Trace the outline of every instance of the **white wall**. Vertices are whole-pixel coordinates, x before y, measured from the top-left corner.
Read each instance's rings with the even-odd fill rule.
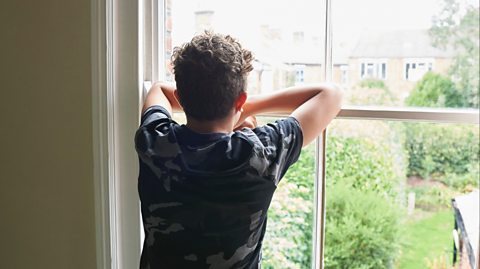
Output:
[[[90,49],[90,0],[0,0],[0,268],[95,268],[94,192],[93,187],[91,70]]]

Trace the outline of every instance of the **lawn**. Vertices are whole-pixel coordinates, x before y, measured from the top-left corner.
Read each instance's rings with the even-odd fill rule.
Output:
[[[418,209],[407,224],[405,234],[405,243],[403,249],[403,253],[398,263],[398,269],[422,269],[426,268],[437,269],[450,268],[452,260],[453,242],[452,237],[453,221],[453,214],[451,210],[445,209],[435,212],[426,212]]]

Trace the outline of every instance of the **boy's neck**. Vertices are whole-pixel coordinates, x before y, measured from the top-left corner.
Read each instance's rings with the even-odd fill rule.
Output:
[[[223,133],[227,134],[233,132],[234,124],[232,119],[228,117],[224,119],[217,120],[211,121],[200,121],[187,117],[187,121],[186,126],[191,130],[197,133]]]

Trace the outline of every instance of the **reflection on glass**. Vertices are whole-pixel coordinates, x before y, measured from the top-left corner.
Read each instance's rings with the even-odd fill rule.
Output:
[[[328,130],[326,179],[327,185],[325,268],[450,268],[454,253],[452,233],[454,226],[451,199],[461,194],[468,193],[478,189],[479,161],[479,126],[469,125],[410,123],[375,121],[336,120]]]

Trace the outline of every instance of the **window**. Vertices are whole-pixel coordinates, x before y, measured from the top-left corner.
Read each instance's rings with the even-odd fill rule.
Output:
[[[302,5],[293,5],[289,2],[281,1],[259,1],[247,0],[240,3],[229,1],[202,1],[171,0],[172,24],[172,47],[177,46],[191,39],[194,34],[208,30],[229,34],[239,39],[243,46],[251,50],[255,56],[254,67],[248,78],[249,94],[266,93],[281,88],[307,83],[320,82],[324,77],[323,43],[318,41],[323,33],[313,26],[322,24],[322,17],[315,12],[322,9],[321,1],[307,1]],[[288,173],[282,181],[272,201],[267,231],[263,247],[262,268],[308,268],[318,262],[317,247],[314,243],[317,235],[314,229],[317,225],[313,216],[315,211],[315,168],[314,145],[304,150],[305,154],[294,174]],[[277,118],[259,116],[258,121],[271,122]],[[299,14],[311,14],[308,20]],[[291,248],[300,250],[292,252]],[[249,19],[245,20],[246,13]]]
[[[348,82],[348,66],[346,65],[342,65],[340,66],[341,76],[340,83],[343,84],[349,83]]]
[[[406,59],[404,65],[405,66],[404,70],[404,79],[406,80],[413,81],[417,81],[421,79],[425,73],[426,73],[433,70],[433,59]]]
[[[191,39],[194,34],[209,30],[232,35],[240,40],[243,46],[252,51],[255,57],[254,69],[249,75],[249,91],[253,93],[267,92],[277,89],[305,83],[319,82],[324,78],[322,66],[324,46],[322,42],[318,41],[323,32],[314,25],[321,25],[323,17],[314,12],[323,9],[321,1],[309,0],[302,5],[294,5],[288,2],[247,0],[240,3],[228,1],[201,1],[171,0],[172,26],[172,46],[177,46]],[[308,19],[301,14],[309,14]],[[245,20],[246,15],[249,19]]]
[[[478,167],[479,134],[478,125],[470,124],[432,123],[415,123],[408,121],[370,120],[358,119],[337,119],[328,127],[326,150],[326,217],[325,266],[333,269],[339,260],[349,268],[356,268],[361,265],[378,263],[387,264],[391,261],[395,261],[398,268],[408,268],[412,265],[428,268],[428,264],[443,263],[450,266],[454,251],[452,244],[453,217],[451,203],[451,199],[463,192],[469,193],[478,187]],[[353,253],[353,249],[370,253],[376,252],[375,257]],[[478,218],[473,209],[467,218]],[[362,245],[362,251],[352,246]]]
[[[385,62],[381,62],[370,60],[362,60],[361,64],[360,73],[360,78],[365,79],[378,79],[385,80],[386,78],[386,71],[387,65]]]
[[[304,84],[305,79],[305,75],[304,73],[305,69],[305,65],[294,65],[295,71],[295,85],[299,85]]]
[[[324,226],[330,215],[325,211],[326,177],[329,173],[328,155],[336,140],[345,138],[338,128],[353,128],[351,119],[370,125],[370,119],[381,119],[387,125],[392,121],[420,121],[449,122],[478,127],[478,110],[439,110],[404,108],[411,105],[407,102],[414,85],[403,83],[411,70],[431,70],[446,76],[455,71],[449,68],[458,55],[436,50],[426,41],[425,32],[399,30],[413,27],[425,29],[425,23],[415,19],[404,20],[404,18],[422,18],[429,23],[439,8],[431,1],[353,1],[340,0],[331,2],[312,1],[307,5],[293,5],[282,2],[246,2],[244,7],[233,8],[231,2],[221,1],[209,7],[206,1],[198,2],[201,8],[208,11],[212,7],[225,5],[230,6],[229,13],[214,12],[215,19],[208,22],[209,14],[199,20],[201,28],[216,24],[217,30],[232,33],[253,49],[257,45],[261,47],[257,56],[256,80],[258,92],[263,92],[267,87],[271,90],[295,84],[297,74],[291,64],[305,64],[315,76],[305,76],[311,73],[304,70],[304,83],[330,80],[337,62],[348,63],[349,86],[347,90],[347,106],[343,108],[338,120],[310,151],[303,155],[315,158],[309,172],[315,178],[313,200],[307,209],[312,211],[311,242],[304,244],[311,246],[311,268],[323,268],[324,248]],[[169,79],[168,49],[170,33],[172,47],[190,38],[196,30],[176,31],[176,20],[181,20],[183,25],[195,25],[193,9],[199,6],[183,0],[161,1],[141,1],[140,10],[135,2],[123,0],[110,0],[106,7],[108,16],[97,23],[101,26],[102,21],[109,22],[104,38],[113,46],[99,46],[98,51],[107,48],[107,67],[104,74],[113,74],[112,78],[106,80],[111,92],[105,95],[105,107],[109,108],[108,123],[110,135],[106,136],[109,152],[114,158],[102,155],[110,181],[97,188],[99,194],[107,188],[106,199],[101,200],[105,208],[103,216],[105,225],[98,229],[106,229],[105,241],[111,241],[110,246],[98,245],[105,250],[100,253],[105,261],[112,259],[111,268],[131,268],[137,265],[140,246],[140,224],[137,219],[129,217],[138,214],[138,207],[134,206],[137,197],[135,186],[129,175],[136,169],[125,164],[136,163],[125,148],[131,140],[131,127],[136,126],[138,119],[135,114],[121,108],[135,108],[140,103],[133,88],[143,80]],[[237,25],[246,14],[272,24],[255,28],[250,25]],[[422,48],[423,52],[435,52],[434,65],[425,60],[402,62],[406,59],[424,59],[428,54],[416,55],[414,48]],[[364,136],[365,140],[386,139],[382,133],[383,128],[373,128],[370,137]],[[349,48],[347,55],[332,56],[338,42]],[[464,107],[478,107],[478,93],[474,92]],[[362,85],[360,81],[362,74],[382,80]],[[137,36],[138,28],[145,31],[139,34],[142,47],[136,48],[137,40],[132,40],[131,36]],[[130,62],[143,54],[139,70]],[[293,24],[304,28],[304,34],[292,34],[299,29],[292,29]],[[229,25],[221,23],[221,16],[237,23]],[[391,124],[408,130],[415,127],[401,124]],[[469,79],[456,86],[468,85],[464,89],[469,90]],[[374,105],[377,107],[352,107],[348,105]],[[168,18],[171,18],[171,32],[167,32]],[[386,172],[373,166],[371,171],[381,173]],[[281,11],[289,11],[293,17],[281,15]],[[478,58],[471,57],[473,65],[478,65]],[[138,82],[134,76],[123,75],[140,73]],[[457,77],[471,76],[467,73],[457,73]],[[284,49],[295,43],[295,50]],[[359,130],[364,126],[352,130],[352,137]],[[238,28],[245,28],[245,34],[240,33]],[[121,52],[118,42],[123,42]],[[139,20],[143,27],[136,27]],[[191,14],[180,15],[180,11]],[[478,135],[471,136],[478,141]],[[381,61],[367,59],[387,59]],[[427,167],[433,164],[428,160]],[[282,26],[290,31],[281,30]],[[403,134],[397,130],[394,134]],[[377,183],[373,177],[371,183]],[[312,22],[311,18],[319,19]],[[309,252],[304,249],[302,254]],[[362,30],[369,27],[374,29]]]

